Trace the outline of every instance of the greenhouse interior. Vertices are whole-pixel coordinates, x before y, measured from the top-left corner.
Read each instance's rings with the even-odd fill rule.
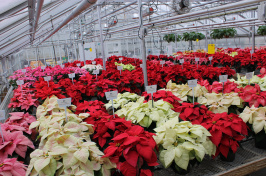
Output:
[[[266,176],[266,1],[260,0],[26,0],[0,0],[0,141],[0,176],[173,176],[178,175],[199,176]]]

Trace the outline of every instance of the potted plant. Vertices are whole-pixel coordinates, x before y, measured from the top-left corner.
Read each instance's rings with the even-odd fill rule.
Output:
[[[205,155],[210,155],[210,156],[215,154],[216,148],[209,138],[211,135],[203,126],[199,125],[194,125],[188,121],[178,122],[178,118],[175,118],[168,121],[163,125],[155,129],[156,133],[154,137],[155,141],[159,146],[160,156],[159,154],[159,159],[165,168],[172,167],[176,172],[180,174],[184,174],[188,173],[193,164],[202,162]]]
[[[182,37],[180,35],[170,34],[166,34],[165,36],[164,34],[163,40],[164,40],[169,43],[171,42],[175,42],[175,41],[179,42],[180,41]]]
[[[264,107],[262,107],[256,108],[254,105],[250,108],[247,106],[241,114],[239,115],[243,120],[245,122],[250,126],[254,136],[255,140],[255,145],[257,148],[266,149],[266,118],[265,113],[266,115],[266,108]]]
[[[213,39],[219,39],[233,37],[237,34],[237,31],[233,28],[225,28],[223,29],[216,29],[212,30],[211,34],[210,34]]]
[[[183,33],[183,35],[182,40],[187,41],[189,41],[189,43],[191,50],[193,50],[192,45],[192,41],[194,41],[201,40],[205,38],[205,35],[201,33],[191,32],[187,33],[189,32],[187,32]]]
[[[262,36],[266,35],[266,25],[262,25],[264,26],[259,26],[258,30],[257,31],[258,35],[262,35]]]

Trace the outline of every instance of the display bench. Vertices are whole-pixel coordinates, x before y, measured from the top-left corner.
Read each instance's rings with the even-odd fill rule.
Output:
[[[185,175],[190,176],[244,176],[264,168],[266,168],[266,150],[255,148],[255,144],[253,139],[245,142],[241,143],[241,146],[236,153],[235,159],[233,162],[229,162],[221,161],[219,157],[215,158],[217,159],[205,158],[198,166],[194,166],[191,171],[187,174]],[[178,174],[174,172],[172,168],[164,169],[163,169],[161,165],[155,170],[154,175],[157,176],[177,176]]]

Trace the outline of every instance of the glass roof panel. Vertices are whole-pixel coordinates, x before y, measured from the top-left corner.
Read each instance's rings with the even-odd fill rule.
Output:
[[[22,3],[26,1],[27,0],[0,0],[1,7],[0,10],[0,14],[1,14],[9,10],[10,9],[11,9]]]

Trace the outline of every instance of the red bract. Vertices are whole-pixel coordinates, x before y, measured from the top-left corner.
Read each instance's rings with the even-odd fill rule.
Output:
[[[246,102],[248,102],[250,107],[253,105],[256,107],[263,106],[265,106],[266,104],[266,93],[265,91],[261,91],[259,85],[255,84],[255,86],[253,86],[247,85],[243,90],[243,92],[239,92],[239,96]]]
[[[3,176],[22,176],[26,175],[26,171],[27,169],[25,165],[18,161],[17,162],[17,158],[7,158],[3,160],[2,160],[0,164],[0,175]]]
[[[49,86],[48,88],[48,83],[42,78],[40,78],[40,80],[36,82],[35,82],[34,86],[36,91],[36,98],[41,98],[43,100],[54,95],[60,99],[65,98],[65,97],[62,93],[61,89],[59,89],[60,86],[52,81],[49,81]]]
[[[141,127],[137,125],[133,125],[123,133],[120,134],[113,138],[113,142],[108,144],[111,145],[105,149],[104,153],[105,153],[104,157],[110,157],[111,161],[117,164],[117,167],[124,175],[135,176],[136,174],[142,166],[145,161],[149,166],[154,166],[158,165],[157,161],[157,157],[154,151],[156,147],[156,144],[153,138],[153,134],[146,131]],[[120,162],[124,160],[126,162]],[[136,170],[133,172],[133,168]]]
[[[76,114],[85,113],[85,112],[88,113],[93,113],[99,111],[107,112],[106,111],[106,110],[104,106],[104,103],[100,101],[96,100],[94,101],[85,101],[82,103],[78,103],[77,106],[76,110]]]
[[[173,110],[177,111],[177,109],[180,105],[181,99],[180,99],[174,95],[173,94],[171,91],[160,90],[158,91],[157,92],[153,94],[153,100],[156,101],[160,100],[161,98],[164,102],[165,101],[173,105]],[[147,92],[143,92],[142,96],[145,96],[145,102],[146,102],[152,99],[151,96],[151,94],[147,94]]]
[[[205,127],[211,134],[212,136],[210,137],[211,141],[215,144],[217,148],[215,157],[216,156],[220,153],[224,156],[227,157],[230,148],[234,153],[236,152],[238,147],[239,147],[238,142],[244,139],[247,134],[248,136],[247,126],[245,122],[237,115],[232,113],[228,115],[227,113],[222,113],[220,114],[213,114],[212,113],[211,118],[207,118],[201,125]]]
[[[182,105],[177,108],[177,112],[179,112],[180,113],[179,118],[185,121],[189,121],[193,123],[194,124],[201,124],[205,119],[209,118],[210,114],[214,114],[210,111],[208,111],[208,108],[204,105],[200,105],[200,104],[195,102],[193,106],[193,103],[182,103]]]

